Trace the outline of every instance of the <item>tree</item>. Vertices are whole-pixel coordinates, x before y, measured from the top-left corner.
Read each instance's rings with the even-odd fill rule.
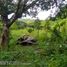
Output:
[[[66,18],[67,10],[67,6],[66,2],[65,4],[66,0],[55,0],[58,2],[56,3],[57,5],[52,6],[51,9],[53,9],[55,6],[56,11],[55,9],[55,13],[53,13],[53,10],[51,10],[50,20],[54,21],[58,19],[62,19]],[[52,14],[53,14],[53,15],[52,16]]]
[[[61,19],[67,18],[67,5],[65,5],[65,6],[61,8],[59,13],[57,14],[56,18]]]
[[[62,19],[67,18],[67,5],[63,5],[65,6],[60,7],[59,11],[55,17],[51,17],[49,18],[53,21],[60,19]]]
[[[57,2],[58,3],[57,0],[0,0],[0,15],[1,15],[1,19],[3,23],[3,33],[2,33],[2,40],[1,41],[1,45],[4,46],[8,44],[8,40],[9,40],[9,29],[11,26],[19,18],[22,17],[22,15],[29,14],[30,15],[32,14],[32,15],[36,15],[37,12],[37,9],[36,8],[39,7],[44,10],[44,9],[50,9],[51,6],[53,6],[54,4],[56,4],[56,6],[58,6]],[[13,16],[10,19],[8,17],[9,14],[14,13]],[[34,13],[31,12],[31,9]],[[15,2],[15,1],[17,1]],[[29,10],[30,9],[30,11]],[[36,10],[34,11],[34,10]],[[60,5],[60,4],[59,5]],[[31,12],[31,13],[30,12]]]

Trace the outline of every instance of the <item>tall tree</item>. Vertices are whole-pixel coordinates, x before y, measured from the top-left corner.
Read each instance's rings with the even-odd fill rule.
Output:
[[[58,0],[0,0],[0,15],[1,15],[1,19],[3,23],[3,33],[2,33],[2,40],[1,41],[1,45],[4,46],[8,44],[8,39],[9,39],[9,29],[13,23],[14,23],[18,18],[21,18],[23,14],[24,15],[24,14],[29,14],[30,15],[31,14],[31,15],[36,15],[37,12],[37,7],[38,7],[44,10],[44,9],[50,9],[51,6],[53,6],[55,4],[56,6],[58,6]],[[10,19],[8,17],[9,14],[13,13],[13,16]],[[59,3],[59,5],[61,4]],[[31,10],[29,11],[29,9]],[[31,11],[33,11],[31,12]],[[62,0],[61,0],[62,1]],[[35,10],[35,11],[34,11]],[[33,12],[34,12],[34,13]]]

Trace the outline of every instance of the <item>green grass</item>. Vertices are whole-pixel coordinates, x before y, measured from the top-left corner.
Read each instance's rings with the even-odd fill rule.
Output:
[[[42,26],[46,25],[47,26],[42,28],[44,29],[40,29],[38,34],[38,30],[36,29],[30,33],[28,31],[29,28],[20,29],[14,28],[10,30],[10,42],[8,48],[9,46],[9,49],[5,51],[0,51],[0,61],[16,61],[17,63],[17,64],[15,65],[12,65],[6,64],[3,66],[1,65],[0,67],[16,67],[14,66],[19,67],[66,67],[67,65],[67,45],[66,41],[67,37],[66,32],[67,34],[67,23],[62,26],[61,26],[60,30],[57,26],[57,30],[60,31],[60,36],[61,34],[62,39],[54,34],[53,32],[48,29],[49,25],[52,30],[58,25],[56,22],[57,22],[60,24],[59,25],[65,21],[66,23],[66,19],[62,20],[64,21],[59,20],[54,22],[55,21],[48,21],[50,22],[46,24],[46,23],[47,22],[43,21],[41,23]],[[17,39],[23,36],[25,34],[35,37],[38,41],[38,43],[36,45],[24,46],[18,44],[18,46],[16,43]],[[17,66],[18,62],[19,64],[19,66],[18,64]],[[20,64],[21,62],[23,64]]]

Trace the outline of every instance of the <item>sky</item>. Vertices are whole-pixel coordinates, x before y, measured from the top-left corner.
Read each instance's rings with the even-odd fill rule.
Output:
[[[54,8],[47,11],[44,10],[43,12],[43,10],[39,12],[37,16],[35,16],[41,20],[44,20],[50,17],[50,16],[55,17],[56,13],[57,10],[58,12],[58,8],[56,7],[54,7]],[[27,16],[23,18],[23,17],[20,19],[31,19],[31,17],[28,15]],[[33,18],[32,19],[36,19],[37,18]]]
[[[40,11],[36,17],[40,19],[40,20],[44,20],[50,17],[50,16],[55,17],[56,13],[56,10],[58,12],[59,11],[57,7],[55,7],[47,11],[43,10],[45,11]],[[25,17],[19,18],[22,19],[34,19],[36,18],[32,18],[28,15]],[[65,0],[65,2],[63,3],[67,4],[67,0]],[[9,18],[14,14],[12,14],[8,16]],[[62,0],[58,0],[60,1]]]
[[[58,12],[58,8],[56,7],[54,7],[54,8],[47,11],[43,11],[39,12],[40,13],[36,16],[41,20],[44,20],[50,17],[50,16],[55,17],[56,13],[57,10]]]
[[[60,10],[58,7],[53,7],[55,8],[51,8],[51,9],[47,11],[43,10],[45,11],[40,11],[37,16],[40,20],[44,20],[50,17],[50,16],[55,17]],[[66,0],[62,3],[67,4],[67,0]],[[32,19],[30,18],[32,17],[28,16],[25,18],[29,18]],[[60,2],[61,4],[61,0],[57,0]]]
[[[44,20],[48,18],[49,16],[50,18],[50,15],[54,16],[54,14],[57,9],[56,7],[47,11],[43,10],[45,11],[40,11],[36,17],[40,19],[40,20]],[[35,18],[31,18],[28,14],[26,17],[22,17],[19,19],[37,19]],[[11,17],[13,14],[14,13],[11,14],[7,17],[11,18]],[[51,12],[52,10],[52,14]]]

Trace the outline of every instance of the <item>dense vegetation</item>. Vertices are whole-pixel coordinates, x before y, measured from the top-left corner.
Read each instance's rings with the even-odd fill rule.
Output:
[[[16,66],[23,67],[66,67],[67,65],[67,19],[63,19],[63,20],[60,19],[56,21],[47,20],[45,21],[41,21],[37,23],[34,22],[36,21],[27,20],[21,21],[23,20],[19,21],[16,21],[16,23],[14,23],[10,29],[10,39],[8,47],[8,51],[6,48],[6,50],[2,50],[2,52],[0,49],[0,61],[16,61],[20,64],[16,64]],[[37,43],[38,44],[34,45],[23,46],[19,44],[17,45],[16,43],[18,38],[24,36],[22,35],[26,34],[36,38],[37,39]],[[9,65],[11,64],[7,63],[2,67],[6,66],[7,67],[7,66],[10,67],[14,67],[14,65]],[[2,24],[0,24],[1,25],[0,27],[0,31],[1,33],[2,25]],[[12,64],[14,63],[9,62]]]
[[[1,19],[0,24],[0,67],[16,67],[14,66],[19,67],[66,67],[67,65],[67,5],[65,5],[62,3],[66,0],[59,0],[61,1],[57,0],[0,0],[0,21]],[[59,11],[60,8],[60,12],[54,12],[58,15],[54,18],[53,19],[50,15],[50,20],[43,21],[37,20],[33,21],[35,20],[17,20],[17,19],[27,15],[27,14],[33,16],[31,17],[35,17],[36,16],[38,12],[38,8],[41,8],[41,10],[48,10],[52,8],[57,7]],[[32,45],[27,44],[26,46],[21,45],[17,43],[18,39],[19,38],[25,36],[23,35],[28,35],[34,38],[35,38],[35,39],[37,43],[35,45],[31,44]],[[13,14],[10,19],[8,16],[13,13]],[[63,7],[64,6],[66,7]]]

